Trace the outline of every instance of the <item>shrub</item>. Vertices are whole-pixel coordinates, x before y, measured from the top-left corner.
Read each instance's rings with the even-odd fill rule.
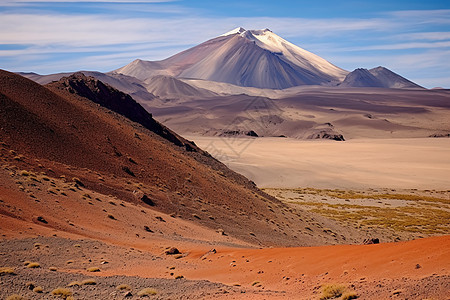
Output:
[[[86,279],[82,281],[81,284],[84,285],[96,285],[97,283],[95,279]]]
[[[154,289],[150,288],[145,288],[143,289],[136,294],[141,297],[145,296],[156,295],[157,293],[158,292]]]
[[[181,279],[185,277],[182,275],[178,275],[174,277],[176,278],[174,279]]]
[[[121,284],[115,288],[118,290],[129,290],[127,291],[131,290],[131,287],[129,285],[125,284]]]
[[[22,170],[20,173],[21,176],[30,176],[30,172],[26,171],[27,170]]]
[[[338,297],[342,296],[345,291],[346,293],[347,288],[343,285],[333,284],[329,284],[327,285],[323,285],[322,288],[322,293],[321,300],[338,298]]]
[[[6,298],[6,300],[26,300],[28,299],[24,297],[17,294],[13,294]]]
[[[77,177],[73,177],[72,180],[74,182],[78,185],[80,186],[84,186],[83,182],[78,178]]]
[[[40,286],[38,286],[34,288],[33,291],[33,292],[38,293],[43,293],[43,288]]]
[[[7,274],[15,274],[15,270],[14,268],[6,267],[0,267],[0,275]]]
[[[40,264],[37,262],[30,262],[27,266],[27,268],[40,268]]]
[[[259,284],[261,282],[257,281],[253,281],[251,284],[251,286],[255,286]]]
[[[71,282],[66,286],[70,287],[77,286],[81,286],[82,284],[81,282],[77,281],[73,281]]]
[[[359,297],[356,292],[352,291],[348,291],[350,292],[346,292],[342,295],[341,300],[345,300],[356,299]]]
[[[92,267],[85,269],[89,272],[100,272],[100,269],[97,267]]]
[[[57,271],[57,268],[55,267],[49,267],[49,270],[52,271]]]
[[[52,295],[59,296],[64,299],[68,299],[68,297],[72,296],[72,291],[70,289],[64,288],[59,287],[59,288],[54,289],[51,293]]]

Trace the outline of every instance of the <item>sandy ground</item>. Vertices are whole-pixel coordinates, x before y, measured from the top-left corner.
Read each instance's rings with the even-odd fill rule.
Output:
[[[341,142],[319,140],[309,141],[284,138],[233,138],[188,136],[188,138],[220,160],[232,169],[244,175],[255,182],[260,187],[271,187],[290,188],[305,187],[328,188],[383,188],[430,189],[445,190],[450,189],[450,138],[385,139],[358,139]]]

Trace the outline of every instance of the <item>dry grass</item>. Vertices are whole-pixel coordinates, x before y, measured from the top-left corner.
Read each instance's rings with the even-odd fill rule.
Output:
[[[321,300],[330,299],[334,299],[339,297],[343,295],[347,290],[347,289],[344,285],[332,284],[328,284],[321,287],[322,294],[320,298]]]
[[[70,287],[77,286],[81,286],[82,284],[81,282],[77,281],[73,281],[71,282],[66,286]]]
[[[59,288],[54,289],[51,293],[53,295],[58,296],[64,299],[67,299],[73,295],[72,291],[70,289],[64,288],[59,287]]]
[[[357,293],[353,291],[347,291],[349,292],[345,292],[341,297],[341,300],[345,300],[356,299],[359,297]]]
[[[15,274],[15,269],[10,267],[0,267],[0,275],[9,274]]]
[[[446,234],[450,233],[450,193],[445,191],[438,192],[409,190],[410,195],[404,192],[400,193],[390,193],[385,190],[381,192],[371,190],[367,191],[337,190],[305,188],[303,189],[264,189],[268,192],[291,204],[296,204],[311,211],[352,226],[369,228],[371,227],[388,228],[396,231],[414,233],[419,233],[425,235]],[[365,205],[351,204],[357,202]]]
[[[31,262],[25,267],[30,268],[40,268],[40,264],[37,262]]]
[[[95,279],[91,278],[92,279],[86,279],[81,282],[82,285],[96,285],[97,283]]]
[[[141,290],[136,294],[141,297],[148,296],[156,295],[157,293],[157,291],[155,289],[151,288],[145,288]]]
[[[43,288],[40,286],[38,286],[34,288],[33,291],[33,292],[38,293],[43,293]]]
[[[127,284],[121,284],[117,286],[116,289],[119,290],[125,290],[129,291],[133,289]]]
[[[9,296],[5,299],[8,300],[26,300],[28,299],[22,296],[17,294],[14,294]]]
[[[260,282],[258,281],[253,281],[251,284],[251,286],[256,286],[260,284]]]

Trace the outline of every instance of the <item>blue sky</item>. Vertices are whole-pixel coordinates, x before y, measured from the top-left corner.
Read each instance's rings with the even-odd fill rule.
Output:
[[[301,47],[321,56],[336,65],[350,71],[359,67],[370,68],[382,65],[426,87],[450,87],[450,1],[379,0],[375,1],[285,1],[249,1],[241,0],[213,1],[191,0],[178,1],[148,0],[72,0],[63,2],[52,0],[0,0],[0,68],[12,71],[31,71],[43,74],[82,70],[110,71],[126,64],[137,58],[148,60],[162,59],[228,31],[239,26],[249,29],[269,28],[275,33]]]

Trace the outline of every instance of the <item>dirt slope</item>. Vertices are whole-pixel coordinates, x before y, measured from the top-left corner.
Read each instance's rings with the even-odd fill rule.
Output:
[[[60,185],[72,183],[72,178],[77,177],[83,185],[77,183],[77,187],[103,195],[110,195],[124,201],[140,205],[184,219],[256,245],[312,245],[347,242],[361,239],[356,234],[327,221],[306,213],[292,211],[280,202],[257,189],[250,181],[226,168],[223,164],[201,152],[193,152],[178,146],[147,129],[85,98],[70,93],[62,81],[53,84],[46,88],[20,76],[2,71],[1,76],[1,124],[2,158],[9,167],[12,176],[18,176],[21,169],[54,178],[64,178]],[[321,227],[336,227],[337,235],[323,234]],[[89,205],[80,207],[77,212],[90,213]],[[44,212],[47,204],[43,200],[40,204]],[[27,205],[21,205],[21,209],[28,211]],[[58,218],[60,213],[56,213],[49,217]],[[86,83],[85,88],[96,88]],[[30,190],[40,193],[31,185]]]

